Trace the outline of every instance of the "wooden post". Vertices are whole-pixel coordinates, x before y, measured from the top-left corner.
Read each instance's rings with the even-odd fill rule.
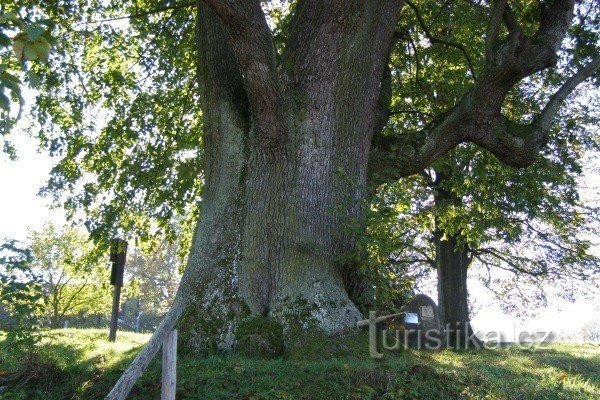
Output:
[[[116,342],[116,334],[118,326],[118,317],[120,301],[121,287],[120,285],[115,285],[114,288],[113,301],[111,319],[110,323],[109,340],[111,342]]]
[[[175,329],[169,333],[163,343],[162,350],[162,363],[161,400],[175,400],[176,386],[176,367],[177,345],[177,330]]]
[[[114,285],[114,290],[112,310],[109,335],[109,341],[114,342],[116,339],[116,334],[118,326],[118,322],[121,288],[123,284],[124,268],[126,260],[127,242],[121,239],[112,239],[111,246],[110,260],[112,264],[111,275],[111,284]]]

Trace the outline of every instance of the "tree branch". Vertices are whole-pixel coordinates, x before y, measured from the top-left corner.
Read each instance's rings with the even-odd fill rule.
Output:
[[[259,0],[204,0],[217,14],[223,23],[241,71],[248,98],[252,117],[256,123],[257,128],[252,137],[260,147],[265,149],[278,147],[284,142],[284,138],[287,133],[282,115],[285,102],[283,96],[283,89],[279,79],[276,64],[276,52],[271,32],[260,4]]]
[[[528,124],[517,123],[500,114],[490,122],[490,126],[486,129],[481,129],[471,135],[469,139],[480,146],[489,150],[499,159],[506,164],[515,167],[526,167],[534,162],[539,152],[547,144],[553,120],[564,100],[576,87],[595,73],[600,66],[600,56],[596,56],[592,61],[582,68],[564,83],[552,97],[544,109]]]
[[[409,34],[407,35],[410,46],[412,48],[415,60],[415,81],[416,85],[423,89],[423,86],[420,77],[420,72],[422,68],[421,69],[420,59],[417,47],[409,32]]]
[[[423,130],[416,135],[417,139],[410,142],[396,136],[374,137],[372,143],[372,158],[369,170],[381,175],[378,180],[396,179],[419,172],[461,142],[470,141],[490,151],[505,164],[515,167],[526,167],[535,161],[540,150],[547,142],[552,120],[565,98],[580,83],[593,74],[598,67],[598,59],[593,61],[567,81],[556,93],[542,112],[531,124],[517,123],[502,115],[502,107],[506,97],[512,88],[524,78],[552,66],[555,62],[560,45],[567,32],[573,12],[573,0],[555,0],[542,14],[540,25],[533,37],[524,36],[505,0],[496,0],[493,7],[486,37],[486,64],[473,86],[451,110],[440,115]],[[499,37],[500,25],[503,19],[511,33],[502,42]]]
[[[192,7],[196,5],[196,2],[190,1],[179,4],[175,4],[144,11],[141,11],[133,14],[93,21],[87,22],[83,22],[75,26],[86,24],[99,24],[127,19],[134,19],[144,17],[149,15],[158,14],[166,11],[175,10],[188,7]]]
[[[489,248],[483,248],[475,251],[474,252],[475,257],[484,262],[479,256],[483,254],[486,254],[495,258],[505,263],[512,268],[512,273],[520,273],[529,275],[533,277],[538,277],[548,275],[547,269],[542,269],[535,271],[528,270],[518,265],[517,262],[531,261],[529,259],[516,257],[516,261],[512,260],[506,255],[504,255],[493,249]],[[505,268],[498,265],[493,265],[499,268],[509,271],[511,271]]]
[[[565,82],[551,98],[545,107],[536,118],[535,124],[538,130],[547,132],[550,128],[552,121],[565,99],[574,91],[577,86],[592,76],[600,67],[600,56],[596,55],[587,65],[579,70]]]
[[[516,33],[520,34],[522,33],[522,29],[513,12],[512,11],[511,7],[507,4],[506,5],[503,14],[504,23],[505,25],[511,33]]]
[[[495,0],[492,9],[489,22],[486,33],[485,44],[485,57],[486,61],[491,60],[492,57],[495,51],[493,50],[497,47],[499,40],[500,24],[501,24],[506,5],[506,0]]]
[[[573,16],[575,0],[554,0],[548,7],[545,2],[540,2],[541,14],[540,25],[533,37],[534,41],[549,46],[551,50],[555,53],[559,50],[565,35],[568,30]]]
[[[391,115],[404,114],[413,114],[432,117],[434,115],[430,113],[417,110],[398,109],[396,110],[391,110],[390,113]]]

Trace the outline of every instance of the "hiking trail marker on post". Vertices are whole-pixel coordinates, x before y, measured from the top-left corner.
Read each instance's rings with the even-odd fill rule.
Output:
[[[118,324],[121,289],[123,285],[124,269],[126,259],[127,243],[125,240],[119,239],[118,238],[111,241],[110,261],[112,265],[110,283],[114,286],[114,290],[112,310],[109,337],[109,341],[114,342],[116,339],[116,335]]]

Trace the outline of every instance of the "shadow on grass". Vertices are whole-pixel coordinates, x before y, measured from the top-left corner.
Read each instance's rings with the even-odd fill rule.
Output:
[[[83,399],[100,399],[104,398],[114,383],[140,350],[142,345],[134,347],[122,352],[112,352],[108,355],[98,354],[88,357],[90,346],[84,345],[71,345],[53,341],[39,346],[35,352],[16,354],[7,354],[13,360],[2,360],[13,366],[12,370],[7,372],[7,381],[1,385],[5,386],[0,398],[10,400]]]
[[[570,353],[556,349],[548,348],[550,349],[538,349],[524,353],[526,357],[541,366],[550,366],[570,375],[577,374],[591,383],[600,389],[600,356],[590,357],[586,357],[576,356]]]

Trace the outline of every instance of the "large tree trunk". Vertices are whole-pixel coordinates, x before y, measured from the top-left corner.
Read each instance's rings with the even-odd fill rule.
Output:
[[[328,334],[335,334],[353,326],[361,316],[344,288],[344,266],[338,261],[353,248],[355,233],[348,227],[362,222],[369,151],[379,90],[400,2],[368,1],[349,8],[337,3],[304,2],[298,5],[297,18],[285,57],[293,70],[284,72],[292,77],[293,89],[285,85],[277,87],[275,108],[254,110],[252,98],[257,95],[247,81],[249,74],[264,73],[264,65],[257,66],[240,58],[238,45],[215,11],[199,2],[198,35],[204,122],[205,179],[201,212],[181,290],[186,304],[180,324],[183,340],[196,348],[216,347],[230,349],[235,343],[236,324],[241,320],[257,316],[271,317],[288,329],[292,324],[306,330],[316,328]],[[322,8],[337,8],[336,19],[315,24],[315,20],[333,15]],[[389,19],[382,27],[373,16],[387,12]],[[260,112],[267,113],[268,126],[255,115]],[[351,96],[352,91],[360,91],[363,96]],[[323,32],[314,31],[318,25]]]
[[[551,65],[569,26],[575,1],[556,0],[548,7],[544,4],[538,29],[532,38],[521,32],[504,0],[494,2],[486,38],[486,63],[476,83],[453,108],[425,128],[416,141],[409,142],[405,136],[379,135],[389,115],[390,84],[384,72],[403,0],[297,0],[283,54],[277,54],[272,35],[258,0],[198,0],[199,81],[202,92],[205,155],[203,203],[187,266],[175,302],[148,343],[110,393],[107,399],[123,399],[178,320],[184,341],[198,348],[213,346],[231,348],[235,343],[236,325],[243,319],[252,316],[272,317],[285,327],[295,323],[304,329],[315,328],[331,334],[354,325],[360,314],[344,289],[344,266],[338,261],[354,247],[354,236],[348,225],[361,226],[368,171],[370,186],[419,172],[462,141],[472,141],[486,148],[507,164],[522,167],[531,164],[547,140],[550,124],[564,98],[599,67],[598,57],[567,81],[530,124],[515,124],[501,114],[504,97],[520,80]],[[504,14],[510,34],[502,40],[499,26]]]

